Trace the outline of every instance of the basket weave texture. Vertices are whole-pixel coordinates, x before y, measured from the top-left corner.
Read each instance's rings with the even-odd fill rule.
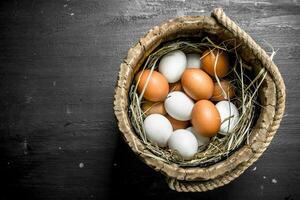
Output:
[[[239,176],[260,157],[269,145],[279,126],[284,113],[286,96],[284,82],[278,69],[272,60],[267,54],[251,37],[229,18],[225,14],[221,8],[213,9],[212,16],[186,16],[174,19],[153,28],[143,37],[139,41],[136,45],[129,49],[127,56],[121,64],[117,83],[115,91],[114,106],[114,110],[120,131],[125,141],[136,154],[149,166],[165,175],[167,183],[171,189],[182,192],[201,192],[214,189],[227,184]],[[248,142],[226,159],[212,165],[205,167],[181,167],[176,164],[169,164],[153,158],[152,153],[145,146],[135,133],[131,125],[128,115],[128,92],[132,83],[134,76],[150,53],[163,42],[186,37],[202,37],[206,34],[215,35],[221,40],[225,40],[235,38],[238,44],[242,44],[238,52],[243,59],[252,66],[254,72],[263,68],[268,72],[263,84],[259,92],[259,98],[262,108],[258,120],[253,128]]]

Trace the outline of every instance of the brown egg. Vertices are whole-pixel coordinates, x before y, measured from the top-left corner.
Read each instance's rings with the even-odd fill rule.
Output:
[[[199,100],[194,106],[192,112],[192,124],[197,133],[203,136],[207,137],[211,137],[217,134],[220,128],[221,121],[219,112],[215,106],[211,101],[207,100]]]
[[[235,89],[233,85],[228,81],[226,80],[222,80],[221,82],[220,80],[220,85],[216,82],[214,83],[214,87],[213,96],[211,98],[212,101],[219,101],[226,100],[235,96]],[[220,86],[221,84],[221,88]],[[225,91],[225,95],[224,93]]]
[[[143,103],[141,107],[145,115],[147,116],[151,114],[158,114],[165,115],[167,114],[165,109],[164,107],[164,103],[162,102],[153,102],[147,101]]]
[[[182,91],[182,86],[180,81],[177,82],[173,83],[171,83],[169,84],[170,88],[170,92],[177,91]]]
[[[214,77],[215,77],[214,68],[216,63],[216,75],[220,78],[226,76],[229,70],[229,61],[227,53],[223,51],[218,49],[213,49],[215,50],[207,50],[202,54],[201,63],[202,69],[210,75]],[[218,56],[218,60],[217,58]]]
[[[203,71],[203,70],[195,68],[190,68],[185,70],[182,76],[181,81],[182,86],[187,95],[196,100],[206,99],[210,99],[213,93],[214,86],[213,81],[210,76]]]
[[[169,85],[166,79],[163,75],[156,71],[153,71],[150,78],[144,93],[143,97],[148,100],[153,102],[162,101],[165,99],[168,94],[169,90]],[[140,81],[138,84],[138,92],[141,94],[149,76],[151,71],[149,70],[144,70],[143,73],[139,72],[135,79],[136,79],[136,83],[140,77]]]
[[[171,123],[174,130],[181,129],[186,129],[189,125],[189,121],[180,121],[175,119],[168,115],[166,116],[167,118],[170,122]]]

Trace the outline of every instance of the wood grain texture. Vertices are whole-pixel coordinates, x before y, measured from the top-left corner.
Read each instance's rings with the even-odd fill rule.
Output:
[[[0,3],[0,88],[0,131],[0,175],[3,181],[0,194],[0,199],[12,199],[16,197],[27,199],[104,199],[132,197],[138,196],[143,199],[300,199],[300,161],[299,157],[300,149],[300,106],[298,102],[300,97],[300,67],[300,3],[296,1],[216,1],[178,0],[92,1],[67,0],[63,1],[26,1],[6,1]],[[286,115],[277,134],[269,148],[260,159],[240,177],[227,186],[206,193],[190,194],[179,194],[168,189],[162,175],[158,174],[141,162],[122,141],[115,122],[112,107],[114,88],[120,63],[129,48],[150,28],[168,19],[184,15],[209,15],[211,10],[219,6],[223,7],[227,15],[233,19],[267,50],[271,50],[266,41],[272,45],[275,49],[279,49],[274,59],[284,77],[287,88],[287,104]]]

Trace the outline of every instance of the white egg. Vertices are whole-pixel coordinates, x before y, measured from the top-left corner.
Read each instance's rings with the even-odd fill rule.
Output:
[[[144,127],[146,134],[147,138],[154,144],[159,145],[157,146],[163,147],[167,146],[167,142],[173,131],[173,128],[171,124],[168,119],[164,116],[160,114],[152,114],[148,116],[147,116],[144,121]]]
[[[187,68],[201,68],[200,55],[201,54],[188,54],[186,55],[187,61]]]
[[[174,131],[168,141],[168,145],[171,149],[175,150],[186,160],[193,158],[198,149],[198,143],[196,138],[191,132],[184,129],[179,129],[175,131]]]
[[[193,133],[196,138],[198,142],[198,146],[205,146],[209,143],[210,139],[209,137],[205,137],[197,133],[193,128],[194,127],[189,127],[185,130],[191,131],[189,132]]]
[[[221,119],[221,125],[219,133],[225,135],[233,131],[234,128],[238,122],[239,118],[239,113],[237,107],[232,103],[228,101],[221,101],[216,104],[216,107],[219,112]]]
[[[194,104],[193,100],[189,98],[186,94],[180,91],[176,91],[169,93],[164,103],[164,106],[167,113],[172,117],[178,120],[182,121],[186,121],[191,119],[191,115]]]
[[[183,73],[186,68],[186,64],[187,62],[185,54],[181,51],[179,50],[175,50],[163,56],[160,61],[159,66],[159,72],[165,76],[169,83],[174,83],[178,81],[181,77]]]

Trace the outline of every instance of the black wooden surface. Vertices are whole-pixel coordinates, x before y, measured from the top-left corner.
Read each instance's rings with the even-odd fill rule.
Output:
[[[278,199],[295,200],[300,198],[300,162],[299,158],[300,148],[300,106],[299,102],[300,94],[300,59],[300,5],[298,1],[248,1],[226,0],[220,1],[176,0],[94,1],[68,0],[54,1],[42,0],[36,1],[1,1],[0,12],[0,121],[0,168],[0,179],[2,183],[0,191],[0,199],[93,199],[129,198],[138,197],[142,199]],[[150,28],[168,19],[184,15],[207,15],[216,6],[222,6],[227,14],[231,17],[270,52],[269,42],[278,51],[275,60],[285,80],[287,88],[287,104],[286,115],[276,136],[268,149],[261,158],[240,177],[227,186],[206,193],[184,194],[169,190],[162,175],[155,172],[140,161],[124,143],[120,137],[113,113],[113,100],[114,88],[120,63],[129,48]]]

